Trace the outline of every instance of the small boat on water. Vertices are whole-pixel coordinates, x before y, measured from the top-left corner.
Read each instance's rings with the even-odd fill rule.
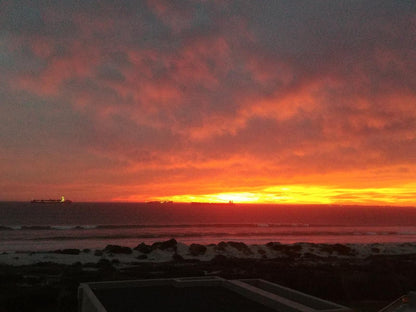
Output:
[[[146,204],[153,205],[160,205],[173,204],[173,201],[149,201],[147,202],[146,203]]]
[[[42,204],[68,204],[72,203],[72,201],[64,198],[64,196],[62,196],[61,199],[35,199],[31,201],[31,203]]]

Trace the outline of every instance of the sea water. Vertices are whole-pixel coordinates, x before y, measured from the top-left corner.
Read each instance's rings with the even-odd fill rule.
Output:
[[[52,250],[70,248],[103,248],[109,244],[136,247],[140,242],[150,243],[174,238],[178,241],[189,244],[194,243],[207,244],[225,241],[237,241],[249,244],[262,244],[270,242],[293,243],[300,242],[323,243],[391,243],[416,242],[416,208],[406,207],[331,206],[327,205],[280,205],[175,203],[171,204],[143,203],[83,203],[61,204],[36,204],[17,202],[0,202],[0,251],[29,251]]]

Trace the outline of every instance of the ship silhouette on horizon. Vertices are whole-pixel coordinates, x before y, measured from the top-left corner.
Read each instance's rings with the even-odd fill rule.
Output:
[[[42,204],[68,204],[72,203],[72,201],[67,199],[66,200],[64,196],[61,196],[61,199],[35,199],[31,201],[31,203]]]

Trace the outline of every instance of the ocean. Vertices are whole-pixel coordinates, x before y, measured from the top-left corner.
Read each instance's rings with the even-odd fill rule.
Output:
[[[35,204],[19,202],[0,202],[0,252],[19,251],[41,251],[71,248],[103,248],[109,244],[135,247],[141,242],[152,243],[173,238],[186,244],[197,243],[203,244],[218,243],[222,241],[236,241],[248,244],[262,244],[270,242],[291,243],[301,242],[322,243],[393,243],[416,242],[416,208],[404,207],[337,206],[315,205],[280,205],[175,203],[171,204],[127,203],[83,203],[61,204]]]

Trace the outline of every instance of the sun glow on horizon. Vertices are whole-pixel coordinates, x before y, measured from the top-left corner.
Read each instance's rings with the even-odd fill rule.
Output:
[[[263,203],[286,204],[353,204],[376,205],[412,206],[416,205],[416,184],[408,184],[395,187],[365,188],[346,188],[330,186],[316,185],[288,185],[272,186],[241,192],[224,192],[208,194],[181,194],[169,196],[155,197],[147,198],[146,201],[154,201],[194,202],[211,203]],[[133,195],[132,197],[115,200],[136,201],[143,201]]]

